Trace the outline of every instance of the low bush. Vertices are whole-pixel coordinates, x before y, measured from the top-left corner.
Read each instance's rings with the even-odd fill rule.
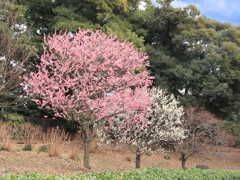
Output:
[[[102,180],[133,180],[137,179],[138,180],[148,180],[157,179],[155,180],[165,179],[192,180],[235,180],[240,179],[240,171],[212,170],[208,170],[194,169],[183,171],[185,170],[163,170],[156,168],[153,168],[149,169],[143,169],[135,170],[127,172],[112,172],[94,173],[72,176],[63,176],[59,175],[49,176],[42,176],[38,174],[27,174],[23,176],[15,175],[8,175],[0,176],[0,180],[13,180],[11,179],[18,180],[18,179],[25,180],[66,180],[71,180],[75,179],[80,180],[97,180],[95,179]]]
[[[24,116],[16,113],[12,113],[6,112],[5,113],[1,113],[1,115],[0,115],[2,119],[6,120],[7,121],[19,123],[23,123],[24,121]]]
[[[48,150],[47,146],[43,145],[38,148],[38,152],[47,152]]]
[[[233,136],[235,140],[235,143],[233,143],[236,147],[240,147],[240,123],[232,121],[223,121],[224,126],[225,130]]]
[[[30,144],[28,144],[24,146],[23,149],[25,151],[32,151],[33,149],[32,145]]]
[[[240,135],[240,123],[233,121],[223,121],[224,125],[224,126],[227,131],[228,132],[235,135]]]

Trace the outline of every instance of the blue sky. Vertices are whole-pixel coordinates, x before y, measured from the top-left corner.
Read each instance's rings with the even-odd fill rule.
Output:
[[[172,2],[172,6],[175,7],[185,7],[189,4],[192,4],[196,6],[201,12],[201,14],[206,16],[212,19],[222,22],[226,22],[230,23],[234,25],[240,25],[240,0],[175,0]],[[152,0],[152,2],[156,5],[157,5],[156,0]]]

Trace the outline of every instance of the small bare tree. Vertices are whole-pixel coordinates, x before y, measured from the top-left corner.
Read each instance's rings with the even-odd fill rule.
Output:
[[[26,34],[26,26],[24,25],[23,14],[23,7],[14,3],[14,1],[8,0],[0,1],[0,107],[6,107],[18,105],[19,101],[20,93],[23,88],[21,85],[21,76],[26,70],[26,66],[28,63],[30,58],[33,54],[33,48],[29,48],[29,39]]]
[[[177,145],[176,148],[179,153],[180,151],[181,157],[181,164],[183,169],[186,169],[186,162],[189,158],[191,156],[196,153],[206,151],[208,145],[212,144],[213,145],[222,144],[224,141],[223,135],[221,131],[221,124],[219,119],[209,112],[202,109],[191,108],[187,108],[185,111],[185,119],[183,125],[186,130],[186,139],[184,139],[182,143]]]

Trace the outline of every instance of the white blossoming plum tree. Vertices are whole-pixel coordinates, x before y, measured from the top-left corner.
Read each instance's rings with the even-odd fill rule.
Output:
[[[151,95],[152,105],[148,109],[148,111],[136,111],[131,114],[125,115],[118,115],[110,121],[108,123],[103,130],[99,129],[99,135],[102,140],[110,143],[114,141],[119,141],[118,145],[129,146],[133,149],[136,155],[136,168],[140,168],[141,164],[141,155],[146,151],[158,151],[163,150],[163,142],[178,142],[185,138],[185,131],[182,127],[184,111],[177,100],[175,99],[173,95],[167,95],[166,91],[159,88],[154,88],[148,93]],[[146,121],[131,121],[129,124],[128,122],[132,115],[136,115],[134,114],[139,114],[139,116],[144,117]]]

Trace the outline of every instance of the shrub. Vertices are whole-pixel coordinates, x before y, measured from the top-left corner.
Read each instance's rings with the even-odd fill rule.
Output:
[[[47,152],[48,150],[47,146],[43,145],[39,147],[38,152]]]
[[[216,145],[225,144],[226,140],[226,135],[227,135],[223,130],[219,119],[209,112],[201,108],[200,109],[192,108],[186,108],[185,111],[185,118],[184,122],[183,127],[187,130],[186,133],[187,138],[182,141],[182,143],[176,146],[177,151],[181,154],[181,158],[182,166],[183,169],[186,169],[186,162],[189,158],[191,156],[194,154],[201,152],[206,152],[208,153],[213,152],[214,148],[207,148],[207,145]]]
[[[23,148],[24,151],[32,151],[33,149],[31,144],[26,144]]]
[[[240,147],[240,124],[238,122],[232,121],[224,121],[223,123],[225,130],[233,136],[234,136],[234,143],[233,143],[236,147]]]
[[[1,117],[5,120],[18,123],[23,123],[24,121],[24,116],[16,113],[11,113],[5,112],[7,113],[1,113]]]
[[[240,124],[238,122],[232,121],[224,121],[223,124],[224,122],[224,126],[227,131],[232,134],[236,135],[240,135]]]

